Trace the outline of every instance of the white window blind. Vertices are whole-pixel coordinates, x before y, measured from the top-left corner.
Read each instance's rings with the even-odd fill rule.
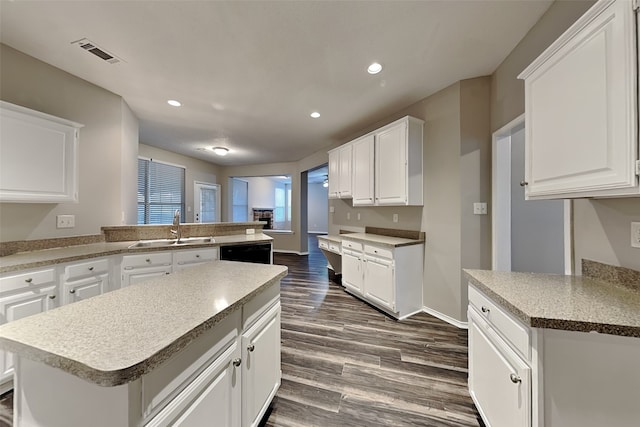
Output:
[[[138,159],[138,224],[171,224],[173,220],[175,210],[180,210],[182,222],[184,219],[184,196],[185,168],[145,159]]]

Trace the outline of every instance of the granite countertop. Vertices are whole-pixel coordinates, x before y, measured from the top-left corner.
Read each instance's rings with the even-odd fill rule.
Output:
[[[596,332],[623,336],[640,337],[640,294],[638,290],[585,277],[530,273],[523,273],[465,269],[464,271],[470,283],[522,321],[525,325],[536,328],[545,328],[585,332]]]
[[[370,233],[351,233],[340,235],[340,242],[344,239],[364,243],[370,243],[382,246],[390,247],[390,248],[406,246],[424,244],[424,240],[411,239],[405,238],[382,235]]]
[[[269,242],[273,240],[271,236],[261,233],[248,235],[244,234],[219,236],[214,236],[214,242],[210,243],[148,248],[128,248],[138,241],[105,242],[95,243],[17,253],[0,258],[0,273],[19,271],[86,259],[119,254],[125,254],[146,253],[156,251],[178,250],[217,247],[224,245]]]
[[[102,386],[114,386],[131,382],[155,368],[193,340],[205,330],[210,328],[270,285],[278,281],[288,273],[285,266],[220,261],[213,261],[165,276],[150,279],[146,282],[111,292],[0,326],[0,348],[14,352],[31,360],[41,362]]]
[[[342,240],[342,237],[337,235],[318,235],[317,238],[319,240],[324,240],[335,243],[340,244],[341,244]]]

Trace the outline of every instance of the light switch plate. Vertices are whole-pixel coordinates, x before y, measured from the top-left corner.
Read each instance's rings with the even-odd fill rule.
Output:
[[[399,215],[396,213],[397,214],[393,214],[393,222],[396,223],[397,223],[399,219]]]
[[[631,225],[631,246],[635,248],[640,248],[640,222],[632,222]]]

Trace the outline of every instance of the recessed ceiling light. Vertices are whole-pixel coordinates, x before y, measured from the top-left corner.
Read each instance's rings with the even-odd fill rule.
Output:
[[[320,117],[320,113],[316,111],[317,112],[313,112],[309,115],[313,118],[318,118]]]
[[[369,66],[367,70],[369,74],[378,74],[382,69],[382,65],[376,62],[374,62]]]
[[[220,156],[225,156],[228,154],[229,150],[228,148],[224,147],[212,147],[212,151],[217,155]]]
[[[182,105],[179,101],[175,100],[168,100],[167,103],[172,106],[179,107]]]

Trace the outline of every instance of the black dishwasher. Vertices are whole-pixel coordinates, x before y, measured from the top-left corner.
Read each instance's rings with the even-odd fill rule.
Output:
[[[222,246],[220,248],[220,259],[225,260],[246,262],[267,264],[271,264],[271,243],[260,243],[258,244],[246,244]]]

